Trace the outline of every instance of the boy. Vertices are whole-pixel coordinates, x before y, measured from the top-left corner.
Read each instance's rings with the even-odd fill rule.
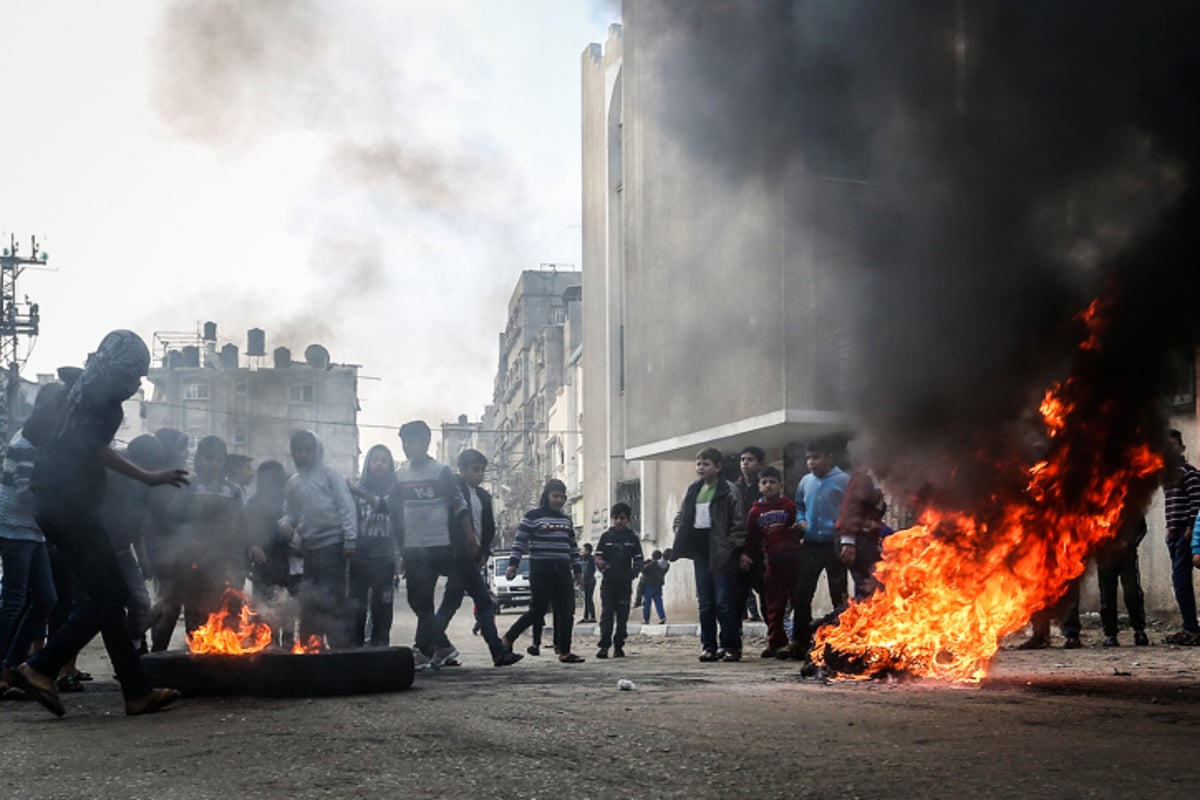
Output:
[[[357,518],[355,505],[347,483],[336,470],[323,464],[323,448],[317,436],[310,431],[302,430],[291,435],[290,447],[296,471],[289,479],[285,492],[284,515],[279,524],[281,533],[290,538],[298,536],[303,558],[303,577],[300,588],[301,609],[300,640],[307,646],[313,636],[327,636],[330,648],[341,648],[349,643],[349,623],[346,605],[346,561],[354,556],[357,542]]]
[[[583,617],[578,621],[582,623],[596,623],[594,597],[597,566],[591,543],[584,543],[580,552],[583,565],[583,590],[584,610]]]
[[[643,608],[643,624],[649,624],[652,603],[657,612],[660,625],[666,624],[665,614],[662,596],[665,577],[670,567],[670,556],[657,549],[652,552],[651,560],[643,566],[639,584],[641,595],[638,602]],[[672,552],[668,549],[667,553]]]
[[[781,473],[775,467],[764,467],[759,474],[760,499],[753,503],[747,519],[747,539],[739,560],[743,571],[752,569],[760,553],[764,557],[765,565],[764,581],[766,597],[766,615],[768,635],[768,647],[760,655],[764,658],[788,658],[791,654],[788,649],[788,640],[784,625],[788,602],[792,601],[794,613],[798,615],[799,603],[796,590],[798,584],[801,543],[799,532],[795,529],[796,505],[783,494]]]
[[[488,459],[478,450],[466,449],[460,453],[457,462],[459,472],[457,482],[469,509],[473,529],[479,537],[479,555],[474,559],[468,559],[461,553],[455,558],[437,614],[438,625],[441,630],[436,651],[442,658],[442,666],[455,666],[458,653],[446,635],[445,629],[461,604],[464,594],[470,596],[474,602],[476,622],[473,632],[478,632],[487,644],[495,667],[514,665],[524,657],[519,654],[515,654],[503,644],[496,629],[495,620],[495,603],[480,567],[487,562],[495,535],[495,525],[492,495],[482,488]]]
[[[612,525],[599,539],[595,553],[596,566],[603,576],[600,593],[601,600],[600,639],[596,657],[600,659],[608,658],[608,648],[613,645],[613,657],[618,658],[624,657],[623,645],[626,640],[632,578],[641,571],[643,560],[640,542],[637,536],[629,527],[631,507],[623,502],[613,505],[610,514]],[[616,633],[613,637],[614,615],[616,620]]]
[[[700,622],[702,651],[699,661],[739,661],[741,657],[740,609],[736,608],[739,555],[745,539],[744,518],[740,510],[740,498],[735,485],[719,477],[723,458],[719,450],[707,448],[696,456],[697,481],[689,486],[675,522],[676,535],[672,557],[684,556],[693,560]],[[718,643],[723,654],[718,655]],[[721,635],[718,642],[718,623]]]
[[[834,464],[831,445],[824,441],[813,441],[806,447],[806,461],[810,472],[801,479],[796,496],[797,522],[803,541],[800,559],[800,572],[791,657],[799,659],[805,657],[811,644],[812,602],[821,573],[826,572],[831,603],[836,613],[846,606],[848,592],[847,569],[841,560],[836,541],[839,512],[850,477]]]

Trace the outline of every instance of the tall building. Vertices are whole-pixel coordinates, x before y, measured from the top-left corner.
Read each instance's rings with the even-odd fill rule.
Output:
[[[536,504],[545,481],[554,475],[547,458],[546,444],[549,413],[559,388],[563,385],[566,359],[564,332],[572,303],[577,303],[582,279],[579,271],[550,266],[544,269],[523,271],[509,300],[507,325],[499,340],[498,369],[494,386],[494,402],[496,416],[493,458],[498,534],[508,542],[524,511]]]
[[[295,430],[308,429],[318,435],[324,447],[325,462],[349,478],[357,475],[359,459],[357,365],[332,363],[328,352],[322,345],[309,345],[303,362],[292,361],[290,349],[278,346],[267,361],[264,332],[256,328],[248,332],[246,354],[241,356],[238,346],[230,342],[217,349],[216,324],[206,323],[203,335],[159,333],[155,337],[156,360],[147,377],[154,387],[150,401],[145,404],[146,426],[151,431],[167,426],[188,433],[193,451],[199,439],[211,434],[223,438],[230,453],[251,455],[256,465],[269,458],[281,461],[290,471],[294,470],[288,441]]]

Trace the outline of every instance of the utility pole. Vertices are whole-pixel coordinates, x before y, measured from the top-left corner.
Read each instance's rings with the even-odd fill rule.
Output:
[[[22,340],[35,338],[38,334],[40,316],[38,304],[30,301],[27,295],[21,302],[17,300],[17,279],[28,266],[42,266],[48,261],[48,255],[40,251],[36,238],[32,236],[29,256],[21,256],[15,236],[10,236],[10,245],[0,253],[0,365],[5,365],[4,400],[3,404],[5,437],[6,443],[16,431],[16,424],[21,411],[19,394]]]

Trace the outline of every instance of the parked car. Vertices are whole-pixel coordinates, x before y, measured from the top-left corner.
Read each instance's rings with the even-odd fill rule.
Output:
[[[510,607],[528,606],[531,599],[531,593],[529,580],[530,564],[528,556],[522,558],[517,573],[511,581],[507,579],[505,574],[509,561],[509,555],[491,557],[488,561],[487,572],[488,585],[497,600],[497,611]]]

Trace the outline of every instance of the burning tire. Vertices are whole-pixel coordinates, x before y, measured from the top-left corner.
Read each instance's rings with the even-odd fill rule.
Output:
[[[414,663],[412,649],[405,647],[389,647],[346,650],[316,654],[264,653],[258,657],[258,693],[265,696],[279,697],[292,696],[330,696],[398,691],[409,688],[414,681]]]
[[[258,681],[258,655],[195,655],[185,651],[169,651],[146,654],[141,657],[142,666],[152,686],[178,689],[184,696],[227,696],[253,693]]]

